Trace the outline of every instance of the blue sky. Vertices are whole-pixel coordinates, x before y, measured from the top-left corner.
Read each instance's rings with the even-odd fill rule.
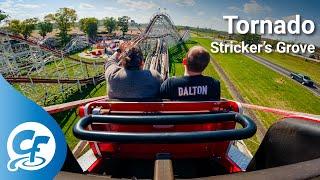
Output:
[[[318,30],[320,26],[319,12],[320,0],[310,0],[306,1],[298,0],[238,0],[234,1],[226,0],[141,0],[54,0],[0,0],[0,9],[6,12],[13,18],[23,19],[30,17],[37,17],[41,18],[46,14],[54,12],[61,7],[68,7],[76,9],[79,18],[93,16],[101,19],[107,16],[119,16],[128,15],[137,22],[142,23],[148,22],[152,14],[159,10],[160,8],[171,16],[175,24],[180,25],[184,25],[206,27],[221,30],[227,30],[227,23],[222,18],[223,15],[237,15],[242,19],[272,19],[270,20],[282,19],[286,20],[291,19],[296,14],[300,14],[303,19],[312,19],[316,24]],[[288,40],[303,41],[320,45],[320,36],[318,31],[311,36],[288,36],[280,37]]]

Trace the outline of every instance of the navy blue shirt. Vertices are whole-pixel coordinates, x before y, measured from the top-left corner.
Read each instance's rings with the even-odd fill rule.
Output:
[[[207,101],[209,100],[216,101],[220,100],[220,96],[221,92],[220,87],[220,82],[217,80],[213,78],[206,76],[200,75],[196,75],[198,76],[193,76],[175,77],[167,79],[161,86],[160,91],[161,97],[164,99],[187,101]]]

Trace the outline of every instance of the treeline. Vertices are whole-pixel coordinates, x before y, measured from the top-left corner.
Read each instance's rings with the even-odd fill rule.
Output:
[[[63,46],[70,41],[70,35],[69,33],[74,26],[75,28],[78,17],[75,10],[70,8],[61,8],[55,13],[46,15],[41,21],[37,18],[30,18],[22,20],[14,19],[8,20],[8,15],[0,10],[0,22],[5,21],[5,28],[10,32],[16,35],[22,35],[25,40],[29,38],[34,30],[39,30],[39,34],[44,38],[50,33],[53,31],[54,27],[58,29],[58,37]],[[103,26],[107,29],[108,33],[111,33],[118,29],[122,32],[123,36],[128,32],[130,16],[123,16],[118,18],[110,17],[105,17],[103,20]],[[98,19],[94,17],[90,17],[86,18],[81,18],[78,22],[80,30],[86,34],[89,38],[93,39],[97,36],[98,28]]]

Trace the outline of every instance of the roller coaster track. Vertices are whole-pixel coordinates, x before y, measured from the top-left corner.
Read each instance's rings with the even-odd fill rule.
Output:
[[[180,35],[177,29],[174,25],[169,15],[164,13],[156,13],[151,19],[144,32],[145,33],[143,33],[132,41],[131,46],[128,47],[129,50],[129,48],[138,44],[142,41],[146,39],[154,39],[163,38],[169,36],[173,37],[177,42],[183,40],[184,36],[185,38],[188,33],[189,35],[189,31],[185,31],[182,37]],[[162,17],[169,25],[171,30],[172,28],[173,32],[167,33],[162,33],[158,35],[151,35],[151,30],[152,32],[153,27],[157,21],[161,19]]]
[[[163,79],[165,79],[169,77],[169,66],[168,49],[165,43],[161,38],[157,39],[157,42],[155,50],[151,55],[147,57],[144,65],[144,69],[147,69],[157,71],[159,72]]]
[[[156,13],[151,19],[144,32],[138,37],[132,41],[128,48],[129,50],[133,46],[140,44],[144,44],[141,42],[148,40],[156,40],[156,44],[154,49],[150,49],[145,62],[144,69],[148,69],[158,71],[161,75],[163,79],[169,78],[169,59],[168,54],[169,38],[174,39],[175,44],[181,43],[184,40],[186,40],[189,34],[189,31],[187,31],[181,36],[171,20],[170,16],[164,13]],[[157,29],[159,24],[163,26],[161,30]],[[125,50],[124,54],[127,52]]]
[[[132,41],[130,47],[138,44],[142,41],[146,39],[155,39],[164,38],[168,36],[170,36],[178,41],[182,40],[182,38],[179,34],[178,30],[176,28],[173,24],[170,18],[167,14],[161,13],[157,13],[151,18],[150,22],[145,30],[146,31],[137,38]],[[47,52],[51,52],[53,55],[66,58],[72,61],[79,62],[84,64],[95,65],[102,65],[105,63],[103,62],[91,62],[77,59],[67,55],[67,54],[62,51],[55,49],[50,48],[44,45],[39,44],[37,41],[29,40],[23,38],[19,36],[4,32],[0,31],[0,36],[7,36],[11,39],[26,43],[30,45],[35,46]],[[173,32],[157,35],[152,35],[150,34],[152,30],[153,27],[157,21],[163,19],[167,22],[167,24]],[[21,79],[17,79],[15,82],[21,82]],[[14,83],[13,79],[10,79],[12,83],[13,81]],[[54,82],[58,82],[58,79],[57,81]],[[31,78],[26,78],[29,79]],[[23,80],[26,81],[28,80]]]
[[[17,85],[17,88],[27,96],[37,102],[43,102],[43,105],[51,105],[41,99],[48,99],[62,96],[64,98],[67,91],[74,92],[74,87],[81,91],[81,85],[91,84],[95,84],[104,80],[104,75],[100,71],[102,66],[102,72],[104,62],[91,61],[75,58],[71,56],[66,52],[62,50],[55,49],[41,43],[37,40],[25,39],[20,36],[5,32],[0,31],[0,36],[3,43],[0,49],[0,55],[3,56],[0,60],[0,72],[4,73],[4,76],[9,83]],[[148,69],[152,69],[158,71],[165,80],[169,75],[169,68],[168,47],[170,43],[174,45],[184,40],[187,32],[181,36],[168,15],[163,13],[157,13],[151,19],[145,30],[136,38],[129,42],[127,48],[122,55],[124,55],[130,47],[137,45],[141,47],[144,46],[144,52],[149,55],[147,60],[149,64]],[[17,44],[9,41],[14,40],[18,42]],[[19,55],[20,52],[24,54]]]
[[[182,36],[182,38],[180,38],[184,41],[190,38],[190,34],[189,30],[186,30]]]
[[[0,71],[8,82],[15,85],[23,94],[41,105],[50,105],[67,98],[68,96],[77,91],[82,92],[82,88],[91,84],[96,85],[104,80],[103,66],[104,62],[91,61],[72,57],[63,51],[51,48],[46,45],[42,45],[40,41],[27,39],[5,32],[0,31],[1,42],[0,47]]]
[[[148,36],[149,39],[153,39],[151,38],[156,39],[163,38],[169,36],[175,37],[171,34],[170,33],[166,33],[166,34],[154,36]]]
[[[152,17],[150,22],[145,30],[144,35],[149,35],[153,27],[157,21],[158,20],[162,18],[167,21],[170,27],[170,29],[174,31],[175,32],[170,34],[178,41],[179,41],[183,38],[181,38],[177,29],[174,25],[174,24],[171,19],[169,15],[164,13],[158,13],[156,14]]]
[[[91,84],[98,83],[104,79],[104,76],[102,75],[84,79],[55,79],[37,78],[20,77],[14,78],[6,77],[5,79],[10,83],[33,83],[38,84],[36,83],[54,84],[60,83],[63,84],[72,84],[76,83],[83,84]]]
[[[61,51],[47,47],[47,46],[39,44],[37,41],[28,40],[16,35],[12,35],[12,34],[0,31],[0,36],[7,36],[12,39],[22,42],[24,42],[30,45],[36,46],[45,51],[50,52],[57,56],[61,56],[68,59],[76,62],[80,62],[86,64],[93,65],[93,64],[98,65],[102,65],[105,63],[103,62],[97,62],[93,61],[93,62],[81,60],[72,57],[67,55],[62,51]]]

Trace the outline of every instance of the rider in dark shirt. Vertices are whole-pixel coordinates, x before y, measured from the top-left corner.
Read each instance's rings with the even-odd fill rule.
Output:
[[[185,77],[175,77],[167,79],[161,86],[160,91],[161,97],[164,99],[176,100],[189,101],[202,101],[211,100],[216,101],[220,100],[220,92],[221,94],[220,86],[220,82],[213,78],[207,76],[203,76],[202,73],[207,66],[210,60],[210,55],[203,47],[199,46],[195,46],[188,51],[187,57],[183,61],[185,69]]]
[[[105,70],[105,77],[107,81],[107,87],[108,97],[111,99],[120,99],[124,100],[141,99],[153,99],[159,97],[159,92],[160,86],[162,82],[162,78],[158,72],[153,70],[144,70],[143,68],[144,60],[142,52],[140,48],[135,46],[128,51],[124,57],[117,57],[117,53],[111,57],[106,61]]]

